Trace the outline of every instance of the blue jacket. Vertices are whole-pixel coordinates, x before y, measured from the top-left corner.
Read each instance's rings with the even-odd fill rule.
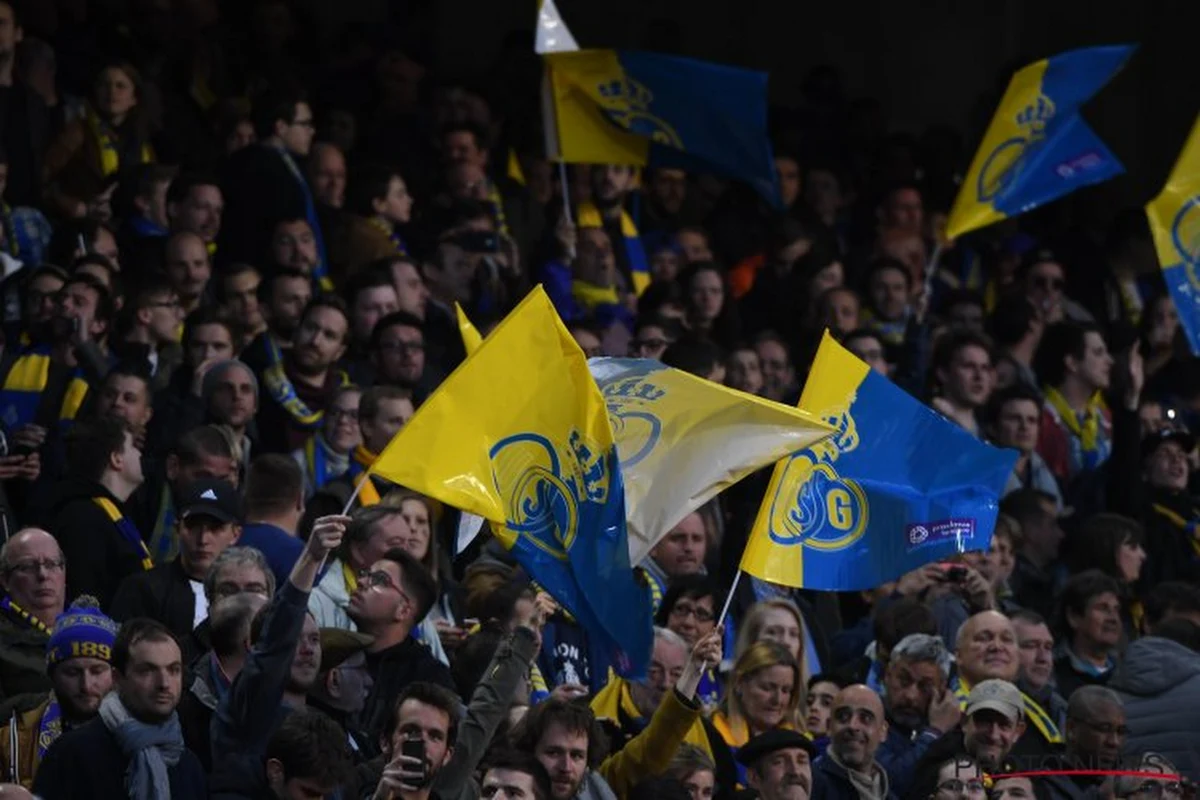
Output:
[[[915,777],[917,764],[928,749],[942,734],[935,729],[927,726],[913,732],[905,731],[889,719],[888,733],[875,755],[876,761],[887,771],[890,790],[897,795],[904,796],[910,789]]]
[[[860,796],[844,768],[833,760],[828,750],[812,764],[813,781],[811,800],[860,800]],[[890,785],[884,785],[886,793],[884,800],[898,800],[896,794],[891,790]]]
[[[282,586],[287,582],[293,568],[303,550],[303,544],[299,538],[276,526],[268,523],[247,523],[243,527],[241,536],[237,542],[238,546],[251,547],[258,550],[262,553],[275,576],[276,586]]]

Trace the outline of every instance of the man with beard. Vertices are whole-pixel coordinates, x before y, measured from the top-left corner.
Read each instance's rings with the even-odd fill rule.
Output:
[[[347,348],[349,336],[349,318],[343,301],[335,296],[325,295],[312,300],[304,311],[294,337],[292,349],[264,372],[261,385],[260,410],[257,420],[261,447],[266,452],[288,453],[302,446],[321,424],[325,410],[339,387],[348,382],[345,373],[334,367]]]
[[[189,232],[201,237],[211,255],[215,250],[215,242],[220,231],[224,206],[224,200],[218,183],[215,177],[198,174],[184,174],[174,179],[168,188],[166,196],[166,212],[172,232]]]
[[[214,786],[234,787],[252,785],[261,771],[266,742],[291,710],[305,708],[307,693],[316,682],[321,658],[321,642],[317,623],[307,611],[307,602],[319,569],[331,551],[340,545],[349,517],[331,516],[317,520],[309,539],[288,580],[279,590],[269,605],[256,615],[251,626],[251,649],[240,672],[219,704],[211,725]]]
[[[997,611],[985,611],[971,617],[961,626],[956,642],[956,658],[959,682],[955,692],[965,709],[971,691],[979,682],[990,679],[998,679],[1015,685],[1019,674],[1020,666],[1016,635],[1012,622]],[[1058,725],[1036,701],[1021,694],[1023,701],[1023,719],[1029,724],[1022,726],[1023,736],[1018,746],[1018,755],[1044,755],[1054,752],[1062,745],[1062,737]]]
[[[195,233],[184,231],[172,235],[166,242],[165,261],[165,274],[178,297],[185,314],[189,314],[199,308],[205,299],[212,272],[211,260],[203,239]]]
[[[280,269],[269,273],[257,286],[258,307],[266,325],[266,329],[257,334],[241,352],[240,359],[249,365],[260,376],[272,365],[280,360],[282,353],[290,350],[301,317],[313,296],[312,283],[309,277],[299,270],[289,269]]]
[[[106,797],[168,797],[179,800],[208,798],[208,780],[197,757],[184,746],[176,709],[181,695],[183,668],[180,649],[168,630],[158,623],[145,619],[132,621],[121,627],[111,649],[115,688],[102,701],[95,719],[62,736],[44,758],[32,791],[41,796],[59,798]]]
[[[801,733],[789,730],[775,729],[759,735],[747,742],[738,752],[737,759],[745,766],[748,783],[761,800],[807,800],[812,796],[813,780],[812,762],[816,756],[816,751],[811,741]]]
[[[407,312],[398,311],[381,318],[372,331],[369,352],[377,383],[405,388],[418,393],[422,399],[436,382],[423,380],[427,370],[425,338],[421,321]]]
[[[887,734],[878,751],[877,760],[886,769],[892,791],[903,797],[909,790],[916,766],[930,745],[957,725],[961,717],[958,701],[947,685],[952,660],[939,637],[922,634],[912,634],[901,640],[891,651],[883,677],[884,695],[888,726]]]
[[[1010,759],[1014,746],[1024,733],[1026,728],[1023,698],[1019,690],[1009,681],[990,679],[981,682],[972,688],[968,698],[962,723],[931,746],[917,767],[913,786],[936,785],[936,773],[944,763],[964,753],[974,759],[985,772],[993,773],[1012,770]]]
[[[30,331],[34,338],[28,346],[18,351],[0,383],[0,421],[11,432],[26,426],[41,428],[34,446],[42,444],[48,430],[60,422],[74,420],[91,387],[99,384],[109,367],[106,345],[114,314],[112,298],[105,286],[93,276],[83,273],[70,276],[56,297],[56,311],[43,330]]]
[[[626,288],[640,294],[650,282],[649,263],[635,223],[623,206],[628,196],[637,186],[637,170],[632,166],[596,165],[591,170],[592,202],[582,203],[578,206],[576,222],[579,228],[604,228],[614,246],[613,251]]]
[[[423,565],[402,549],[395,547],[385,552],[358,575],[346,612],[361,632],[375,638],[367,653],[367,668],[374,685],[360,719],[364,728],[374,739],[387,731],[386,720],[396,705],[396,699],[406,687],[418,681],[435,683],[453,691],[454,683],[448,668],[434,656],[428,648],[412,635],[425,618],[436,599],[437,591],[433,577]]]
[[[385,768],[372,797],[376,800],[440,800],[432,788],[436,778],[453,756],[458,730],[460,700],[454,693],[439,685],[417,681],[405,689],[396,699],[387,721],[386,734],[380,736],[385,756],[391,759]],[[404,754],[405,743],[412,741],[421,742],[422,758]]]
[[[0,730],[0,767],[6,780],[31,788],[40,763],[52,743],[61,735],[93,719],[99,710],[101,700],[112,687],[111,656],[118,625],[98,610],[94,597],[82,596],[74,602],[56,622],[46,647],[45,667],[53,689],[47,694],[28,694],[13,699],[0,708],[0,720],[8,724]]]
[[[877,694],[866,685],[856,684],[843,689],[835,700],[830,719],[830,743],[826,752],[813,763],[814,778],[820,796],[832,800],[883,800],[897,797],[890,787],[887,773],[875,760],[875,755],[888,729],[882,702]]]

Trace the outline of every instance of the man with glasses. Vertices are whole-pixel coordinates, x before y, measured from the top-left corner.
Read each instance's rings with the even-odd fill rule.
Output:
[[[1085,686],[1072,693],[1068,705],[1068,718],[1064,729],[1065,747],[1060,763],[1063,770],[1074,771],[1096,771],[1117,769],[1120,765],[1122,748],[1128,735],[1125,715],[1120,698],[1109,689],[1099,686]],[[1102,775],[1075,774],[1071,775],[1049,775],[1044,780],[1052,800],[1072,800],[1094,791],[1098,793],[1106,777]],[[1046,767],[1051,768],[1055,765],[1048,761]]]
[[[24,693],[45,691],[51,687],[45,672],[45,653],[51,630],[65,603],[65,559],[56,539],[45,530],[30,528],[18,532],[0,547],[0,585],[4,593],[0,601],[0,700]]]
[[[345,610],[362,632],[375,638],[367,653],[367,668],[374,684],[360,720],[373,739],[384,732],[387,718],[404,688],[417,681],[434,683],[454,691],[455,685],[448,668],[412,634],[426,616],[437,598],[437,587],[432,576],[424,566],[400,547],[392,547],[362,569],[355,578],[355,589]]]
[[[1195,785],[1179,774],[1179,770],[1163,756],[1154,752],[1145,752],[1134,770],[1117,777],[1114,786],[1114,796],[1122,800],[1183,800],[1195,797]]]
[[[407,312],[397,311],[385,316],[377,321],[370,335],[369,356],[377,384],[403,388],[415,393],[417,401],[429,393],[437,381],[425,377],[427,372],[426,345],[422,321]]]

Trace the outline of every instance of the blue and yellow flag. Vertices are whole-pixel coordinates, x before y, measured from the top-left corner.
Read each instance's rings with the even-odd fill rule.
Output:
[[[1108,82],[1134,52],[1134,46],[1107,46],[1076,50],[1033,63],[1018,71],[1012,78],[959,191],[947,223],[946,236],[951,239],[1006,218],[1016,216],[1087,185],[1098,183],[1123,173],[1123,166],[1080,116],[1079,108]]]
[[[587,361],[539,285],[435,391],[374,462],[373,473],[485,519],[533,579],[565,607],[587,631],[591,646],[602,649],[622,675],[644,675],[652,648],[652,615],[649,590],[636,580],[629,561],[625,519],[625,492],[616,448],[603,397],[588,371]]]
[[[767,126],[767,74],[672,56],[628,51],[584,50],[545,54],[557,141],[552,143],[551,157],[571,163],[650,165],[713,172],[748,182],[772,204],[779,205],[780,197]]]
[[[740,566],[746,573],[782,585],[821,590],[860,590],[878,586],[926,563],[958,553],[988,549],[1002,490],[1015,463],[1017,452],[990,447],[931,410],[857,359],[825,332],[799,405],[837,428],[832,437],[797,452],[777,465]]]
[[[1173,300],[1193,354],[1200,355],[1200,232],[1200,118],[1199,116],[1164,187],[1158,196],[1145,207],[1163,275]]]

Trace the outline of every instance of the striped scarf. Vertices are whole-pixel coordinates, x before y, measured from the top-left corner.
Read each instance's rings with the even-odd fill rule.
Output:
[[[103,177],[107,178],[117,173],[121,167],[120,151],[114,129],[107,123],[101,120],[94,110],[88,109],[84,122],[98,148],[101,170]],[[139,150],[140,163],[145,164],[153,163],[155,159],[154,151],[149,144],[142,144]]]
[[[369,224],[387,236],[394,248],[397,256],[408,257],[408,253],[406,245],[402,238],[397,232],[392,224],[383,218],[376,216],[368,219]]]
[[[115,526],[121,536],[133,551],[139,555],[142,569],[146,571],[153,569],[154,563],[149,550],[136,527],[121,511],[112,501],[107,498],[98,496],[93,498],[93,502],[102,509]]]
[[[0,419],[11,431],[35,421],[43,393],[49,380],[52,348],[47,344],[28,348],[14,362],[0,389]],[[82,376],[82,370],[76,368],[71,374],[58,414],[60,422],[68,423],[74,420],[87,395],[89,386]]]
[[[331,292],[334,288],[332,280],[328,274],[328,260],[322,232],[316,210],[315,201],[309,186],[291,155],[282,148],[278,148],[277,151],[300,188],[304,198],[306,219],[313,233],[316,243],[318,262],[314,269],[312,277],[319,292]]]
[[[645,250],[640,240],[638,229],[629,214],[622,209],[620,221],[623,244],[630,270],[630,277],[635,293],[640,296],[650,284],[652,279]],[[604,219],[598,208],[593,203],[582,203],[577,210],[577,227],[582,228],[604,228]]]

